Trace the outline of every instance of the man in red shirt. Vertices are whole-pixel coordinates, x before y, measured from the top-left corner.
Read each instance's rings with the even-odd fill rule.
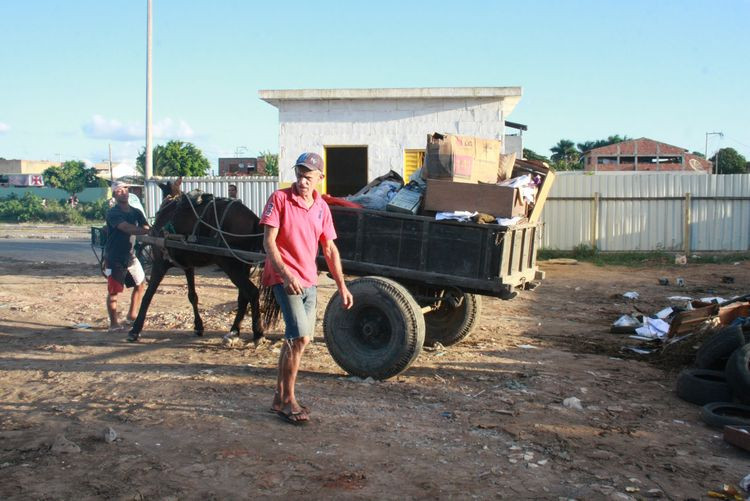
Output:
[[[267,256],[262,279],[263,285],[272,287],[276,299],[280,306],[286,326],[285,341],[280,353],[277,383],[272,408],[284,420],[293,424],[303,424],[309,421],[309,411],[295,399],[295,383],[302,355],[314,332],[316,313],[318,271],[316,261],[319,243],[342,300],[343,306],[348,309],[353,305],[353,298],[345,284],[338,250],[334,242],[336,235],[329,207],[315,189],[324,176],[323,159],[315,153],[304,153],[297,160],[295,167],[296,182],[289,188],[278,190],[271,195],[264,209],[260,222],[264,227],[264,246]]]

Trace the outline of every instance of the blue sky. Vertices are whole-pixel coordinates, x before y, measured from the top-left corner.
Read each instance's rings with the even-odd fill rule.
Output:
[[[655,139],[703,152],[707,132],[722,131],[725,137],[710,136],[709,155],[718,147],[733,147],[750,160],[750,0],[688,1],[400,1],[382,0],[378,2],[294,1],[262,2],[231,0],[194,1],[154,0],[154,126],[157,145],[175,137],[195,143],[215,166],[217,157],[278,149],[278,110],[258,98],[258,89],[395,87],[522,86],[524,96],[509,119],[529,125],[524,145],[544,155],[561,137],[580,142],[616,134]],[[2,0],[0,12],[0,158],[102,161],[111,143],[114,160],[132,160],[145,142],[146,0]]]

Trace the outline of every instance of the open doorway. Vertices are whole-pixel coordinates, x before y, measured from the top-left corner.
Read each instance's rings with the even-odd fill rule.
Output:
[[[341,197],[355,193],[368,183],[367,146],[337,146],[325,148],[326,182],[325,190],[329,195]]]

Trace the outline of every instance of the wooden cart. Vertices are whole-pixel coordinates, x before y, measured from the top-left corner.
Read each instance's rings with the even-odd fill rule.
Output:
[[[334,360],[348,373],[365,378],[386,379],[406,370],[420,354],[424,345],[453,345],[468,336],[479,319],[482,295],[511,300],[521,289],[532,289],[544,275],[537,270],[536,259],[541,223],[516,225],[511,227],[437,220],[415,215],[338,207],[331,207],[343,269],[346,275],[356,277],[347,284],[354,297],[354,306],[349,310],[342,309],[338,292],[333,295],[325,310],[323,327],[327,346]],[[181,235],[175,238],[138,237],[144,244],[239,257],[261,263],[266,255],[186,241]],[[317,258],[320,269],[327,269],[323,256]]]

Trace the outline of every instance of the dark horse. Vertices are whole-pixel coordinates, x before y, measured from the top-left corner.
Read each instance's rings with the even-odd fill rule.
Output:
[[[158,183],[165,197],[156,215],[150,234],[156,236],[168,233],[186,236],[189,241],[196,240],[200,243],[210,242],[236,250],[263,252],[263,232],[257,216],[239,201],[214,197],[210,194],[200,193],[183,194],[180,190],[181,179],[173,183]],[[198,310],[198,297],[195,290],[195,268],[211,265],[218,265],[238,289],[237,310],[230,332],[225,338],[239,336],[240,327],[249,303],[251,308],[253,339],[257,343],[264,335],[265,324],[273,323],[278,315],[278,308],[271,294],[264,294],[265,315],[261,316],[260,307],[260,290],[249,280],[253,265],[237,258],[171,248],[154,249],[151,276],[136,319],[128,335],[128,341],[135,342],[139,338],[151,300],[169,268],[176,266],[183,269],[187,280],[189,300],[194,311],[194,333],[199,336],[203,336],[204,326]]]

